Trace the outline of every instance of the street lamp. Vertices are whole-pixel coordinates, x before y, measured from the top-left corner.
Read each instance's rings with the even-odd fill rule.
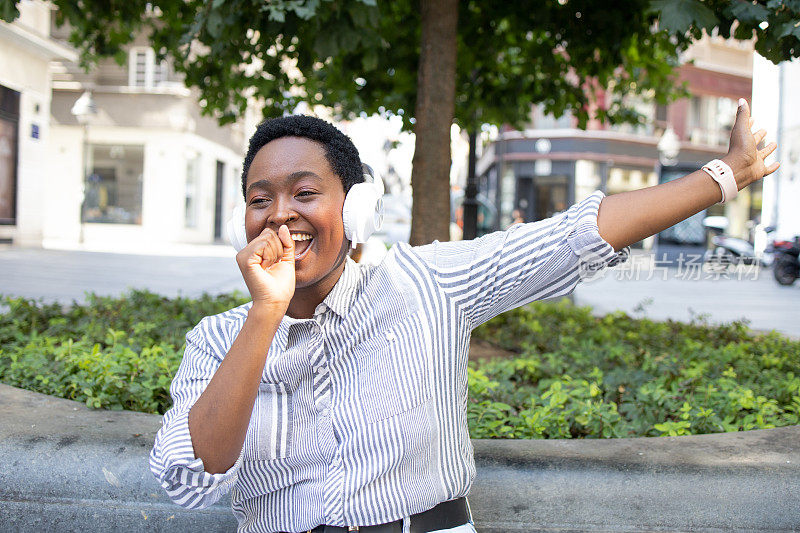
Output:
[[[76,101],[71,109],[71,114],[76,117],[77,122],[83,126],[83,159],[82,163],[83,171],[83,176],[81,192],[81,201],[79,243],[83,244],[84,240],[84,218],[85,204],[87,180],[89,176],[89,151],[88,134],[89,122],[97,113],[97,107],[92,95],[91,91],[85,91]]]
[[[680,139],[670,125],[668,126],[659,140],[657,147],[659,154],[659,160],[662,166],[671,166],[676,163],[680,148]]]

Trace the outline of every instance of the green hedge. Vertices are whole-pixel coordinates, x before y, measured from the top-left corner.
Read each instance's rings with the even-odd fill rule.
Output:
[[[470,363],[468,417],[472,438],[560,438],[677,435],[775,427],[800,423],[800,343],[774,334],[755,336],[740,321],[719,327],[699,322],[688,324],[635,319],[621,313],[595,318],[588,309],[564,303],[537,303],[505,314],[476,329],[475,335],[520,355]],[[4,298],[0,324],[0,382],[83,402],[92,407],[162,413],[170,406],[169,385],[180,361],[185,333],[205,315],[218,313],[247,301],[243,294],[195,298],[167,298],[143,291],[134,291],[115,299],[90,295],[86,304],[65,307],[18,298]]]
[[[475,335],[520,354],[519,358],[494,360],[471,366],[469,378],[470,395],[469,418],[472,438],[591,438],[698,434],[778,427],[800,423],[800,343],[775,334],[753,335],[742,321],[714,327],[701,321],[689,324],[636,319],[620,312],[597,318],[589,310],[563,301],[557,304],[540,302],[502,315],[476,329]]]
[[[164,297],[145,291],[133,291],[118,298],[87,295],[87,302],[82,305],[43,304],[21,298],[3,298],[4,312],[0,317],[0,381],[18,387],[83,402],[93,408],[124,409],[162,414],[170,407],[169,384],[181,360],[185,333],[205,316],[222,312],[248,301],[243,294],[215,296],[204,295],[198,299]]]

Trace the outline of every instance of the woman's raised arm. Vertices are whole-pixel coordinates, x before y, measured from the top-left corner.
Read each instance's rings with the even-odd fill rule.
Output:
[[[599,209],[597,221],[599,233],[604,240],[618,250],[659,232],[721,201],[722,195],[719,185],[702,169],[677,180],[639,190],[611,195],[603,199]],[[738,191],[778,169],[780,163],[776,162],[767,167],[763,160],[777,148],[776,143],[771,143],[759,151],[756,146],[766,137],[766,130],[760,130],[754,134],[750,131],[753,123],[747,102],[741,98],[732,130],[728,154],[721,160],[732,168]]]

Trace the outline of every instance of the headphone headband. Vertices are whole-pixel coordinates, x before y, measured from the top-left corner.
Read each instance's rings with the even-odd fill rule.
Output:
[[[372,167],[365,163],[362,163],[362,172],[364,177],[365,183],[371,183],[382,197],[385,191],[383,182],[381,178],[372,168]]]

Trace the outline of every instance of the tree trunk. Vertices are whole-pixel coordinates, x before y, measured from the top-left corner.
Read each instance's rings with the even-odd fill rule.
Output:
[[[410,243],[414,245],[426,244],[436,240],[444,241],[449,240],[450,206],[450,167],[451,163],[450,130],[454,115],[457,37],[458,0],[421,0],[421,39],[416,108],[415,113],[415,148],[411,180],[413,201]]]

